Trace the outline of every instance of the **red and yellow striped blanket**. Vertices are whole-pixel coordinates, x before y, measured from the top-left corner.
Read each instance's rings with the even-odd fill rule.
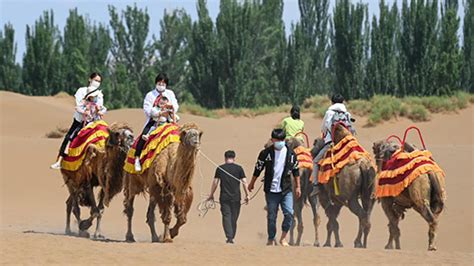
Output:
[[[338,143],[329,149],[328,150],[323,158],[319,161],[318,180],[319,183],[324,184],[328,182],[331,177],[333,177],[340,172],[340,170],[348,164],[353,163],[363,157],[365,157],[372,161],[370,155],[357,141],[354,136],[348,135]]]
[[[143,148],[140,158],[140,162],[143,170],[139,173],[142,173],[151,166],[152,162],[159,153],[171,143],[176,142],[180,142],[180,134],[179,127],[175,124],[171,123],[167,123],[158,127],[150,133],[149,138],[146,142]],[[128,153],[124,168],[125,171],[132,174],[137,174],[134,167],[135,157],[135,151],[138,140],[141,136],[139,136]]]
[[[106,140],[110,134],[107,129],[108,125],[105,121],[99,120],[94,122],[90,123],[85,127],[80,130],[78,134],[70,144],[69,147],[67,156],[64,157],[61,163],[61,168],[67,170],[72,171],[77,171],[82,164],[86,154],[87,148],[91,143],[101,148],[105,146]]]
[[[412,152],[403,152],[399,150],[392,155],[391,159],[384,164],[381,172],[377,175],[376,190],[376,198],[384,197],[397,196],[418,177],[431,171],[444,176],[444,172],[432,158],[432,154],[428,151],[424,150],[425,151],[416,150]]]
[[[305,168],[311,170],[312,173],[313,169],[313,159],[311,153],[309,149],[302,146],[299,146],[294,149],[294,153],[296,154],[299,168]],[[313,177],[312,175],[308,178],[311,182],[313,181]]]

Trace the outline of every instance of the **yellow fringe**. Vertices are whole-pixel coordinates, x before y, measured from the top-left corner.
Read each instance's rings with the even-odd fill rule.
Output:
[[[331,177],[335,177],[336,173],[337,175],[343,167],[350,163],[353,163],[362,158],[366,158],[370,159],[370,155],[366,152],[352,152],[346,159],[335,164],[335,167],[331,169],[326,171],[322,171],[321,165],[318,174],[318,182],[324,184],[328,182]]]
[[[424,161],[428,161],[432,163],[432,165],[433,169],[439,172],[443,172],[439,166],[433,161],[427,157],[418,157],[401,167],[393,170],[385,170],[380,172],[379,175],[380,178],[394,178],[405,173],[405,172],[410,170],[414,168],[416,164]]]

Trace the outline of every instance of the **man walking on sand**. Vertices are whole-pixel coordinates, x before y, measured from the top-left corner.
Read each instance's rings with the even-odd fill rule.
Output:
[[[249,200],[249,194],[246,185],[246,177],[243,168],[239,165],[235,163],[235,159],[236,155],[234,151],[229,150],[224,153],[225,163],[216,169],[214,180],[212,184],[210,196],[209,196],[208,200],[214,200],[214,193],[220,181],[220,195],[219,200],[221,208],[223,228],[227,239],[225,243],[234,244],[234,240],[237,228],[237,221],[240,213],[241,201],[240,185],[242,182],[245,194],[245,203],[247,204]]]
[[[291,176],[293,174],[295,186],[295,197],[299,198],[301,195],[298,165],[294,152],[286,146],[285,139],[286,135],[283,129],[274,129],[271,134],[273,145],[261,151],[258,158],[254,171],[252,179],[248,187],[250,193],[254,188],[255,182],[258,177],[265,167],[264,183],[264,187],[267,210],[267,222],[268,240],[267,245],[276,245],[275,237],[276,235],[276,222],[279,205],[281,206],[284,217],[282,225],[282,233],[279,243],[283,246],[289,246],[286,240],[286,236],[293,222],[293,198]]]

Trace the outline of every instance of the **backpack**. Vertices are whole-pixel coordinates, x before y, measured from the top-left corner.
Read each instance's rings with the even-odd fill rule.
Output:
[[[353,127],[350,115],[348,112],[339,111],[337,110],[333,110],[335,113],[332,118],[331,123],[331,125],[335,125],[337,122],[341,122],[354,136],[355,134],[355,128]]]

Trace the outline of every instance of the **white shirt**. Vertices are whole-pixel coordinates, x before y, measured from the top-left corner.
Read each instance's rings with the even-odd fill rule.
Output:
[[[340,103],[336,103],[336,104],[331,105],[326,112],[325,115],[323,119],[323,123],[321,127],[321,131],[325,137],[324,138],[325,143],[328,143],[332,141],[331,133],[332,121],[333,117],[336,112],[336,111],[343,112],[347,112],[347,110],[344,104]]]
[[[76,92],[74,96],[75,97],[76,107],[81,105],[84,98],[87,93],[87,88],[89,87],[80,87]],[[83,122],[83,114],[79,112],[76,110],[74,114],[74,119],[78,121],[79,122]],[[97,101],[97,105],[103,106],[103,96],[102,92],[96,97],[98,97]]]
[[[278,193],[282,192],[281,187],[281,180],[283,173],[284,168],[286,159],[287,149],[285,145],[281,150],[275,150],[274,166],[273,167],[274,173],[270,189],[270,192],[277,193]]]
[[[155,101],[160,94],[156,89],[153,89],[153,90],[147,93],[144,100],[143,106],[144,112],[147,118],[147,122],[150,118],[151,114],[151,110]],[[164,89],[166,90],[161,94],[167,98],[173,107],[175,115],[178,112],[179,106],[175,95],[173,91],[168,89]]]

